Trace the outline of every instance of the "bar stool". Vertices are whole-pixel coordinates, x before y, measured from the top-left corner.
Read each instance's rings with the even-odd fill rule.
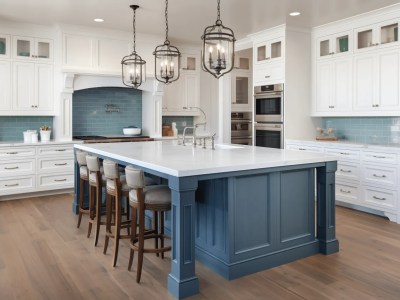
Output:
[[[120,239],[126,239],[130,238],[130,223],[128,206],[129,208],[129,188],[126,183],[125,176],[121,176],[118,164],[109,160],[104,160],[103,163],[104,174],[106,178],[106,234],[103,254],[106,254],[110,237],[114,239],[114,248],[113,267],[115,267],[117,262]],[[122,197],[124,196],[126,200],[126,221],[122,222]],[[114,206],[115,218],[114,216],[115,224],[114,233],[111,232],[111,218],[113,210],[111,205],[114,201]],[[128,234],[126,235],[121,235],[121,229],[127,228]]]
[[[88,232],[87,236],[89,239],[91,232],[92,224],[96,224],[95,238],[94,245],[97,246],[100,228],[100,225],[106,225],[107,222],[101,221],[102,195],[102,187],[106,185],[106,179],[101,173],[101,167],[100,162],[98,157],[91,155],[86,156],[87,167],[89,171],[89,210],[90,216]]]
[[[138,251],[138,263],[136,280],[138,284],[140,281],[143,262],[143,253],[161,253],[162,258],[164,258],[164,253],[171,250],[171,246],[164,247],[164,239],[168,238],[164,233],[164,212],[171,210],[171,193],[169,187],[165,185],[147,186],[146,188],[144,174],[142,170],[138,170],[131,166],[127,166],[125,170],[127,183],[132,190],[129,193],[129,198],[130,202],[132,219],[131,224],[131,231],[130,254],[128,270],[131,270],[134,255],[134,251]],[[157,217],[153,231],[146,231],[145,226],[145,210],[150,210],[160,215],[159,220]],[[160,239],[161,243],[161,248],[158,248],[157,243],[155,248],[144,248],[144,241],[151,238]],[[136,214],[138,214],[139,221],[137,224],[137,218]],[[138,236],[137,233],[137,226],[138,228]]]
[[[81,227],[80,226],[83,214],[89,214],[89,210],[88,208],[84,206],[84,196],[85,184],[88,184],[89,180],[89,173],[87,166],[86,157],[87,153],[82,151],[77,151],[76,153],[76,157],[79,167],[80,184],[79,197],[79,212],[77,228]]]

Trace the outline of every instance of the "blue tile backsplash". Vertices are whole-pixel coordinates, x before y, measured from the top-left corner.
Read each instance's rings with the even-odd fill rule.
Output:
[[[340,139],[359,143],[376,144],[400,144],[400,117],[341,117],[343,118],[335,117],[331,117],[327,118],[323,118],[322,125],[325,128],[335,128],[335,135]]]
[[[142,127],[142,91],[128,88],[112,88],[99,88],[87,89],[74,92],[73,97],[73,136],[84,135],[119,134],[123,134],[122,129],[128,126]],[[107,112],[107,105],[111,112]]]
[[[53,127],[53,117],[37,116],[0,116],[0,141],[23,141],[23,131],[30,130],[37,130],[39,134],[39,128],[44,125],[48,126]]]
[[[162,124],[165,125],[170,125],[173,123],[171,122],[176,122],[176,125],[178,130],[178,134],[182,134],[183,132],[184,127],[189,126],[193,126],[194,122],[194,117],[190,116],[165,116],[163,117],[162,118]]]

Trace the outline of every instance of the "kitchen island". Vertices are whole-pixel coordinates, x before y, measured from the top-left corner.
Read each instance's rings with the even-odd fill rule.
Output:
[[[199,285],[195,272],[195,258],[229,280],[319,253],[330,254],[337,252],[340,247],[335,235],[335,173],[337,164],[335,157],[319,154],[248,146],[216,145],[215,150],[179,145],[174,141],[156,141],[152,142],[93,144],[75,145],[75,148],[116,161],[123,165],[133,165],[167,181],[172,193],[171,231],[172,237],[171,272],[168,277],[168,289],[176,298],[184,298],[198,293]],[[75,192],[77,196],[79,189],[79,180],[75,180],[76,185]]]

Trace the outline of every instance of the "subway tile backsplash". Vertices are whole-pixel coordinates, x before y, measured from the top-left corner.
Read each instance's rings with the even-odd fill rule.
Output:
[[[0,141],[23,141],[23,131],[30,130],[36,130],[39,132],[41,126],[46,125],[53,127],[53,117],[37,116],[0,116]]]
[[[123,134],[122,128],[130,126],[142,127],[142,91],[128,88],[117,88],[111,87],[109,88],[99,88],[87,89],[74,92],[73,97],[73,135],[90,135],[113,134]]]
[[[376,144],[400,144],[400,117],[330,117],[328,118],[323,118],[322,127],[327,128],[331,127],[335,129],[335,135],[340,139],[359,143]]]

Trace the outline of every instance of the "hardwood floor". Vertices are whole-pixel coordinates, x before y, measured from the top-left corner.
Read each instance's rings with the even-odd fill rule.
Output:
[[[102,254],[104,234],[100,235],[98,248],[93,246],[94,238],[86,239],[87,223],[87,215],[83,218],[81,228],[76,229],[77,217],[71,213],[72,194],[3,202],[0,202],[0,299],[172,299],[166,288],[166,280],[170,266],[170,256],[168,252],[164,261],[151,254],[145,255],[141,284],[135,283],[136,269],[136,256],[131,272],[127,271],[129,252],[126,240],[121,243],[117,267],[112,269],[112,248],[106,256]],[[190,299],[317,299],[400,299],[400,226],[382,218],[339,207],[337,211],[337,235],[340,242],[340,253],[329,256],[318,255],[285,265],[231,281],[227,281],[198,263],[196,271],[200,281],[200,294]]]

